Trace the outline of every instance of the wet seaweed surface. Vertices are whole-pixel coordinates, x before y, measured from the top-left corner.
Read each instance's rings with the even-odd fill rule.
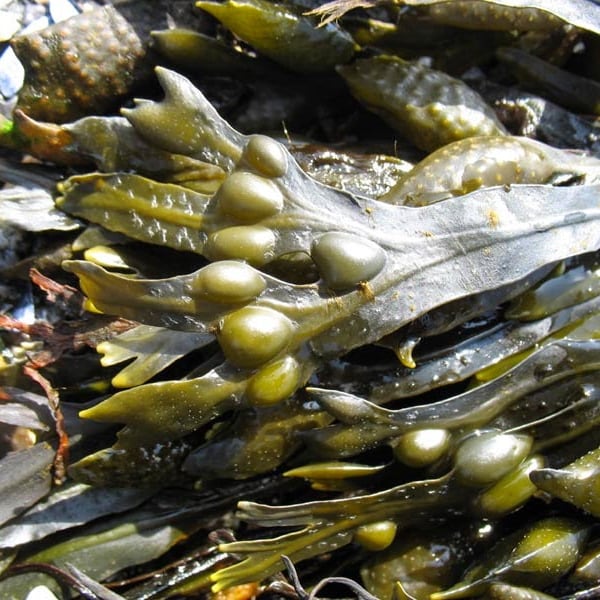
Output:
[[[192,597],[218,600],[356,598],[363,600],[439,600],[469,598],[581,600],[600,596],[600,345],[600,121],[600,4],[592,0],[335,0],[327,4],[258,0],[125,2],[6,2],[0,77],[4,116],[0,118],[0,575],[0,598],[154,599]]]

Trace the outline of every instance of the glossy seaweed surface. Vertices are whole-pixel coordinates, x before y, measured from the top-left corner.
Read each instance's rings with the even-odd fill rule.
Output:
[[[327,584],[365,599],[592,598],[598,581],[600,394],[600,161],[596,139],[594,76],[577,58],[597,56],[600,8],[595,2],[487,2],[439,1],[380,3],[334,2],[316,10],[342,19],[319,27],[308,6],[255,0],[199,1],[200,26],[156,30],[149,45],[130,5],[126,16],[102,9],[115,24],[107,40],[123,29],[132,71],[101,104],[61,97],[59,113],[46,112],[52,81],[37,55],[16,111],[0,135],[2,145],[69,168],[54,188],[55,210],[74,218],[57,277],[81,291],[84,310],[72,327],[84,342],[68,349],[9,314],[0,326],[37,336],[66,355],[30,369],[54,404],[44,404],[13,372],[2,381],[12,405],[54,407],[35,444],[1,459],[12,469],[30,465],[16,484],[7,481],[0,536],[0,597],[15,598],[50,575],[109,599],[99,581],[132,576],[131,566],[156,561],[158,574],[148,583],[133,577],[117,589],[130,599],[226,593],[312,598]],[[102,112],[147,78],[152,63],[158,86],[112,115]],[[69,36],[69,24],[14,45],[38,48]],[[85,362],[88,375],[66,375],[65,357]],[[25,500],[19,499],[33,470],[40,482]],[[550,123],[535,112],[536,102],[552,103]],[[582,86],[588,102],[573,105],[573,81]],[[73,23],[77,44],[93,22]],[[50,62],[64,66],[69,43]],[[75,523],[57,525],[77,504]],[[529,63],[536,72],[535,86],[523,71]],[[58,477],[55,449],[67,464]],[[51,463],[62,486],[50,486]],[[64,435],[71,437],[71,459],[66,458]],[[91,74],[84,81],[88,94],[95,84]]]

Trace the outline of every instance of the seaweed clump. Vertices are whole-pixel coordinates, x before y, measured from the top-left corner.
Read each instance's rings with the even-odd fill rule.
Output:
[[[77,559],[71,578],[87,586],[77,568],[102,581],[122,569],[157,558],[183,539],[199,540],[208,515],[226,522],[225,514],[238,499],[237,518],[251,525],[236,531],[242,541],[220,531],[200,562],[186,556],[182,575],[132,589],[133,597],[158,597],[262,582],[262,593],[286,593],[311,599],[326,582],[348,585],[361,597],[445,600],[464,597],[541,598],[590,589],[597,574],[599,367],[599,160],[593,153],[593,123],[578,115],[571,149],[558,148],[550,130],[542,141],[509,127],[484,99],[488,92],[498,95],[510,74],[468,85],[445,64],[439,45],[463,52],[463,45],[527,45],[547,54],[598,33],[599,11],[590,6],[573,18],[576,2],[559,2],[554,12],[533,2],[415,2],[386,20],[376,9],[322,29],[298,6],[233,0],[197,4],[221,22],[213,36],[174,28],[154,34],[157,49],[188,74],[160,65],[154,70],[164,93],[161,100],[139,100],[116,116],[90,115],[59,126],[18,112],[7,143],[72,165],[95,164],[96,171],[75,173],[57,184],[56,207],[85,223],[61,267],[78,282],[87,316],[113,324],[94,343],[104,367],[104,386],[70,421],[70,436],[81,436],[67,471],[73,502],[103,493],[112,526],[70,532],[49,528],[43,548],[32,548],[37,534],[23,534],[29,512],[0,528],[4,547],[22,546],[0,586],[12,595],[29,583],[22,572],[50,562],[60,571]],[[305,107],[320,84],[325,105],[342,96],[354,118],[371,125],[378,114],[377,130],[412,146],[413,163],[330,150],[328,173],[304,171],[296,159],[312,151],[269,135],[273,115],[256,110],[261,97],[272,95],[293,124],[298,113],[290,97],[306,84]],[[119,567],[89,567],[82,549],[91,546],[104,553],[115,538],[136,546],[144,535],[158,538],[133,558],[120,556]],[[221,106],[235,127],[209,102],[215,69],[208,56],[223,62],[219,77],[245,87],[244,111],[229,98]],[[313,581],[325,571],[360,569],[362,582],[341,578],[324,579],[309,595],[300,584],[294,566],[316,557]],[[403,27],[431,28],[427,49],[403,37]],[[32,513],[57,510],[66,490],[58,488]],[[51,445],[37,446],[44,482],[50,478]],[[486,73],[495,74],[501,51],[487,53]],[[348,165],[370,181],[355,192]],[[480,35],[495,9],[497,36]],[[344,12],[353,6],[338,2],[318,10]],[[286,588],[276,576],[285,566],[293,585]],[[31,503],[18,506],[20,513],[46,495],[46,483]],[[94,443],[86,430],[89,423],[101,424]],[[263,492],[277,504],[258,503]],[[413,55],[433,55],[433,65]],[[58,384],[45,389],[56,400]],[[321,135],[333,131],[321,121]]]

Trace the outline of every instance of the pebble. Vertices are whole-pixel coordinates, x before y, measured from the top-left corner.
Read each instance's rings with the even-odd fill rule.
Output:
[[[7,42],[21,27],[21,23],[19,18],[12,12],[5,10],[0,10],[0,42]]]
[[[58,600],[58,599],[51,590],[47,587],[43,585],[39,585],[31,589],[27,596],[25,600]]]
[[[57,23],[77,15],[79,12],[78,8],[69,0],[50,0],[49,5],[49,14],[52,22]]]
[[[25,73],[22,65],[11,47],[7,47],[0,57],[0,93],[6,100],[16,95],[23,85]],[[21,31],[20,34],[29,33],[43,29],[49,26],[50,20],[46,15],[35,20]]]

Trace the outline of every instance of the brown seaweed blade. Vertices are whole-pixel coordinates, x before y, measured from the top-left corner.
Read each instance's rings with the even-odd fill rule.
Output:
[[[162,144],[175,114],[191,113],[195,127],[186,126],[177,140],[181,149],[196,156],[212,156],[230,172],[214,196],[199,196],[180,186],[160,184],[131,174],[91,175],[74,178],[63,185],[62,208],[85,218],[95,220],[139,239],[201,252],[214,262],[193,273],[165,279],[143,279],[112,273],[88,261],[70,261],[64,265],[78,276],[93,308],[156,326],[214,334],[227,360],[200,377],[176,382],[160,382],[120,392],[83,413],[87,418],[125,424],[113,453],[104,451],[77,465],[78,473],[92,473],[96,465],[109,480],[111,459],[120,471],[143,445],[151,456],[155,443],[179,439],[232,409],[282,402],[304,384],[320,362],[379,339],[444,303],[514,284],[542,266],[599,247],[597,186],[585,185],[562,188],[530,185],[486,189],[416,210],[356,197],[321,185],[303,173],[282,145],[265,136],[243,136],[229,127],[185,78],[163,69],[161,75],[164,85],[177,91],[164,103],[144,102],[128,114],[142,136]],[[298,250],[311,255],[321,278],[313,284],[296,285],[271,277],[258,269],[274,258]],[[194,247],[180,245],[193,239]]]
[[[564,23],[595,33],[600,33],[600,11],[598,5],[588,0],[563,0],[551,3],[542,0],[396,0],[395,4],[423,9],[428,16],[437,23],[477,29],[524,30],[552,30]],[[356,8],[368,8],[387,2],[379,0],[333,0],[311,11],[310,14],[321,16],[324,24],[340,18],[347,12]]]
[[[27,544],[0,554],[0,574],[11,560],[56,561],[55,574],[75,564],[69,578],[107,595],[93,583],[108,577],[118,586],[147,580],[124,595],[157,598],[252,580],[251,592],[233,588],[229,594],[294,593],[279,580],[265,588],[256,582],[275,574],[283,559],[300,600],[317,600],[327,583],[342,583],[361,600],[441,599],[476,594],[505,599],[541,599],[595,584],[599,576],[597,538],[585,549],[590,524],[595,525],[598,451],[600,412],[597,279],[599,198],[595,164],[576,153],[527,145],[552,161],[517,160],[511,145],[507,162],[495,155],[490,137],[475,148],[476,162],[458,150],[431,171],[415,168],[413,182],[441,186],[408,206],[385,206],[371,186],[347,188],[342,177],[331,179],[338,191],[320,185],[302,173],[282,144],[264,135],[242,135],[230,127],[184,77],[159,69],[166,96],[162,102],[138,101],[120,117],[88,117],[70,125],[41,124],[17,112],[9,137],[29,132],[25,143],[10,146],[77,165],[83,156],[105,173],[79,175],[62,185],[62,207],[124,233],[81,236],[72,252],[86,249],[84,259],[64,264],[80,280],[91,309],[128,316],[144,323],[117,337],[112,326],[98,348],[111,372],[100,371],[101,385],[60,385],[84,357],[98,375],[98,357],[79,351],[51,369],[63,399],[93,393],[95,402],[62,406],[73,449],[72,477],[113,489],[76,485],[68,498],[59,489],[37,515],[29,510],[0,529],[8,545]],[[409,2],[344,21],[354,34],[372,23],[369,17],[403,19],[359,40],[394,54],[442,51],[462,74],[471,62],[462,46],[457,58],[454,38],[472,37],[440,22],[476,29],[477,63],[492,78],[498,73],[486,62],[499,39],[547,45],[554,56],[581,38],[587,58],[596,39],[553,14],[579,2],[517,8],[493,0]],[[294,96],[330,139],[357,133],[364,152],[375,148],[361,135],[367,115],[359,110],[360,128],[321,108],[329,83],[349,102],[343,82],[332,73],[300,78],[276,66],[255,58],[244,75],[226,60],[214,62],[220,86],[239,79],[265,115],[286,95]],[[436,587],[421,592],[406,584],[404,571],[391,571],[389,594],[342,578],[326,578],[306,593],[290,563],[311,559],[299,576],[309,586],[338,565],[353,578],[363,560],[412,542],[429,541],[428,549],[404,556],[418,580],[434,577]],[[197,527],[211,526],[242,497],[239,514],[251,527],[232,525],[241,541],[219,547]],[[274,131],[280,121],[255,118],[224,91],[226,109],[240,131]],[[369,398],[371,405],[330,398],[329,413],[302,387],[307,383]],[[25,597],[35,581],[24,574],[0,582],[0,597]],[[345,59],[314,46],[303,57],[327,69]],[[4,506],[22,507],[28,484],[20,479]],[[545,520],[509,536],[516,525],[564,512],[570,520]],[[450,544],[464,552],[440,565],[432,547],[446,555]],[[110,378],[128,361],[112,384],[131,388],[105,398]],[[239,22],[252,1],[229,1]],[[226,38],[248,53],[241,30]],[[447,108],[441,109],[434,130],[442,135]],[[475,571],[464,571],[471,556],[484,556]],[[281,479],[280,471],[308,479],[304,491],[299,480]],[[172,565],[171,544],[187,539]],[[509,34],[485,34],[491,20]],[[407,51],[404,31],[422,41]],[[78,507],[64,529],[59,515]],[[53,430],[38,435],[37,442],[56,440]],[[580,137],[564,146],[592,147]],[[513,178],[523,166],[536,177]],[[117,6],[158,6],[134,0]],[[131,567],[161,554],[161,562]],[[211,97],[211,76],[200,76]],[[354,455],[353,463],[325,460]],[[288,42],[291,57],[303,46]],[[149,570],[165,571],[162,584]],[[360,167],[374,176],[377,163]],[[446,579],[435,578],[438,568],[447,569]],[[130,486],[121,503],[119,485]],[[506,135],[509,144],[529,144]],[[382,406],[407,395],[414,399]],[[244,485],[219,482],[240,478]],[[275,5],[263,3],[268,17]],[[205,1],[217,13],[223,6]]]

